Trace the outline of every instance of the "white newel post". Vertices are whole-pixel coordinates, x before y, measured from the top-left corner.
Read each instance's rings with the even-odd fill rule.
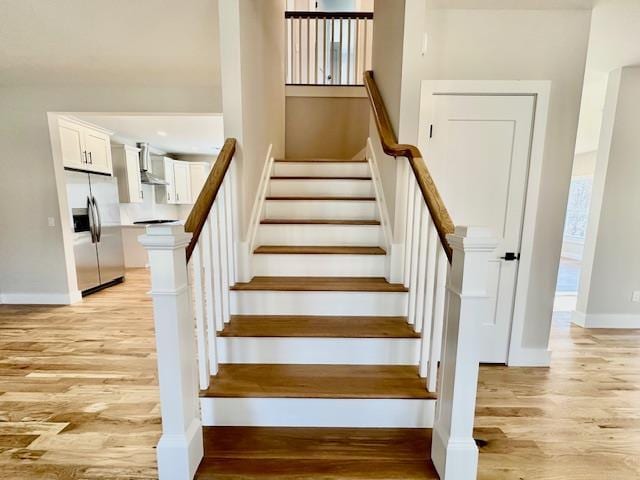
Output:
[[[146,234],[138,238],[148,252],[151,277],[157,351],[157,357],[162,419],[162,434],[157,447],[157,457],[160,480],[192,480],[203,455],[203,440],[198,401],[198,384],[194,330],[195,326],[190,300],[185,249],[192,235],[185,233],[183,226],[167,226],[147,226]]]
[[[478,360],[477,329],[488,313],[488,302],[487,291],[489,258],[498,244],[490,229],[479,227],[456,227],[454,234],[446,236],[453,250],[453,259],[448,278],[444,328],[439,381],[440,385],[433,432],[432,459],[442,480],[473,480],[477,477],[478,450],[473,438],[473,432],[479,364]]]

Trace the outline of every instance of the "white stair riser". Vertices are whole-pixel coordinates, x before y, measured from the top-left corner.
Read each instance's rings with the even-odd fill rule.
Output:
[[[433,428],[435,406],[435,400],[394,399],[328,399],[306,398],[217,398],[202,397],[201,402],[202,420],[203,426],[253,426],[276,427],[328,427],[393,428]]]
[[[256,363],[279,364],[337,364],[360,365],[415,365],[419,362],[420,339],[366,338],[315,338],[293,337],[289,338],[263,337],[218,337],[218,354],[220,363]]]
[[[326,254],[253,254],[252,259],[252,273],[256,276],[327,276],[380,277],[385,275],[385,255],[348,255]]]
[[[354,292],[264,291],[233,291],[231,297],[231,314],[274,315],[360,315],[403,316],[407,314],[407,292]]]
[[[315,225],[293,224],[260,224],[258,230],[256,245],[288,245],[311,246],[381,246],[382,228],[378,225]]]
[[[371,172],[368,163],[360,162],[287,162],[275,162],[272,176],[331,176],[335,177],[356,176],[370,176]]]
[[[269,196],[350,196],[373,197],[375,194],[372,181],[354,180],[289,180],[271,179],[269,187]]]
[[[357,200],[353,201],[335,200],[266,200],[264,210],[265,218],[284,219],[327,219],[350,220],[377,220],[377,211],[375,201],[365,201]]]

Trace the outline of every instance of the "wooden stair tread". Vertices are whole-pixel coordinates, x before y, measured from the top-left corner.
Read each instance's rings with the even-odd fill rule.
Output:
[[[317,254],[340,255],[385,255],[386,251],[380,247],[358,246],[300,246],[278,245],[267,245],[258,247],[254,250],[254,254]]]
[[[278,277],[256,276],[249,282],[238,282],[231,289],[237,291],[335,291],[358,292],[407,292],[408,290],[401,284],[392,284],[382,277],[292,277],[286,276]]]
[[[431,444],[431,429],[359,428],[260,427],[203,427],[204,457],[195,478],[202,480],[217,479],[293,479],[401,479],[432,480],[438,478],[430,458]]]
[[[270,180],[346,180],[367,181],[371,181],[373,178],[366,176],[272,176]]]
[[[417,366],[393,365],[345,365],[283,364],[220,364],[218,374],[212,377],[209,388],[200,394],[204,397],[265,398],[323,398],[346,399],[436,399],[436,394],[426,391],[426,381],[419,377]]]
[[[438,478],[430,458],[431,442],[431,429],[356,428],[260,427],[203,427],[204,458],[195,477],[200,480],[219,479],[280,479],[284,478],[309,479],[408,479],[433,480]]]
[[[367,202],[375,201],[375,197],[342,196],[269,196],[264,199],[274,201],[272,200],[295,201],[369,201]]]
[[[320,338],[420,338],[420,334],[415,332],[407,322],[405,317],[365,316],[322,316],[248,315],[232,315],[231,320],[218,335],[222,337],[297,337]]]
[[[342,159],[320,158],[298,158],[294,159],[275,159],[274,162],[279,163],[367,163],[367,159]]]
[[[301,225],[353,225],[366,226],[371,225],[380,226],[380,220],[354,220],[332,219],[264,219],[259,223],[264,224],[268,224]]]

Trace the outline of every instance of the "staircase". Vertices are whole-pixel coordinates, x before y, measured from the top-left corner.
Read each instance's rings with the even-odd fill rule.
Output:
[[[374,153],[368,147],[366,160],[301,159],[268,161],[257,199],[255,241],[244,265],[239,268],[233,160],[236,141],[228,138],[184,227],[177,225],[150,226],[141,241],[150,254],[163,430],[157,449],[159,480],[224,479],[419,479],[470,480],[476,478],[478,450],[472,437],[478,367],[475,330],[487,313],[486,287],[490,252],[496,247],[489,231],[479,227],[454,227],[417,148],[396,143],[370,71],[365,80],[385,153],[408,159],[397,187],[407,196],[395,212],[407,226],[390,235]],[[400,236],[401,251],[396,243],[390,251],[390,238]]]
[[[201,396],[205,443],[204,458],[195,478],[278,478],[295,473],[295,478],[370,478],[371,461],[380,462],[380,478],[402,473],[402,478],[437,478],[428,457],[436,396],[426,390],[426,382],[418,375],[420,336],[408,325],[406,317],[407,288],[384,280],[386,252],[380,246],[382,234],[369,164],[363,160],[275,160],[252,258],[252,270],[256,276],[250,282],[238,282],[231,289],[231,318],[218,337],[219,370]],[[412,439],[421,439],[410,449],[411,467],[404,466],[408,451],[399,458],[384,453],[392,437],[406,445]],[[241,440],[220,445],[215,440],[220,434]],[[233,456],[233,466],[224,460]]]

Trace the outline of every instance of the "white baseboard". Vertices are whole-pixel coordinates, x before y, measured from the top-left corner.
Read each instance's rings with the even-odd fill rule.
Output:
[[[510,367],[546,367],[550,366],[551,360],[551,351],[546,348],[527,348],[521,347],[515,350],[513,348],[509,353],[507,364]]]
[[[434,465],[441,479],[446,480],[464,480],[476,478],[478,462],[478,449],[473,439],[471,438],[461,440],[450,438],[436,426],[433,430],[433,437],[431,454]]]
[[[81,301],[82,297],[80,290],[69,293],[6,293],[0,294],[0,303],[5,304],[28,305],[69,305]]]
[[[573,323],[584,328],[597,328],[620,329],[640,329],[640,314],[586,314],[576,310],[572,312],[572,323]]]

